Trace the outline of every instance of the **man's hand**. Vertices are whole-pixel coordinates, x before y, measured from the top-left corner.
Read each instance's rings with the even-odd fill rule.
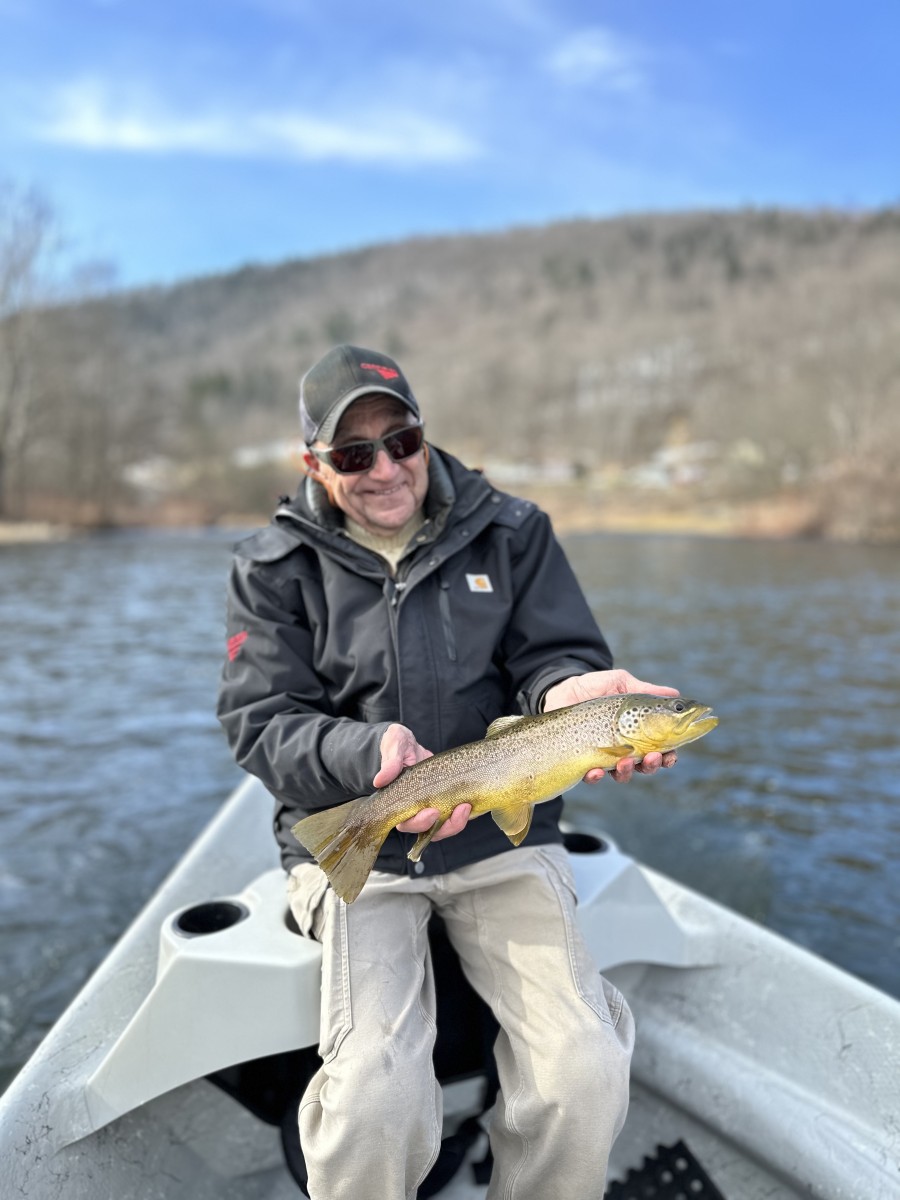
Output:
[[[625,670],[615,669],[605,671],[591,672],[568,678],[550,688],[544,696],[543,711],[547,712],[587,700],[617,694],[640,693],[664,696],[677,696],[680,692],[673,688],[641,681]],[[677,752],[671,751],[664,754],[652,751],[637,765],[632,757],[618,761],[615,769],[608,772],[611,779],[617,782],[626,782],[630,780],[634,772],[651,776],[662,767],[669,768],[677,762]],[[583,781],[590,783],[598,782],[607,773],[598,767],[587,772]]]
[[[395,779],[405,767],[411,766],[432,756],[432,752],[419,745],[412,731],[406,727],[396,723],[389,725],[380,742],[381,766],[373,781],[373,785],[377,788],[384,787]]]
[[[382,760],[380,769],[372,782],[376,788],[384,787],[398,777],[404,767],[411,766],[433,755],[419,744],[411,730],[399,724],[391,724],[382,737],[380,747]],[[463,804],[456,807],[432,840],[437,841],[459,833],[465,826],[471,812],[471,805]],[[427,831],[439,817],[437,809],[429,808],[422,810],[413,817],[396,826],[402,832],[419,834]]]

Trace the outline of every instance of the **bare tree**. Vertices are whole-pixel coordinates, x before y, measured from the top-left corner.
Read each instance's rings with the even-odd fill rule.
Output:
[[[34,360],[35,323],[34,312],[36,305],[46,298],[47,260],[52,248],[55,221],[49,205],[34,191],[20,189],[9,183],[0,183],[0,517],[10,515],[14,484],[21,479],[22,462],[29,435],[31,415],[35,398]]]

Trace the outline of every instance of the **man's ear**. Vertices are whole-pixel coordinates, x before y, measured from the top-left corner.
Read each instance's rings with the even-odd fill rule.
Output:
[[[305,474],[324,489],[330,505],[335,508],[339,507],[336,502],[330,482],[321,471],[320,463],[316,456],[307,450],[302,454],[302,468]]]

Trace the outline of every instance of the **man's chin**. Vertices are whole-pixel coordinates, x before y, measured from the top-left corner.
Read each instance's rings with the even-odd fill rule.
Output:
[[[396,534],[413,516],[414,509],[408,504],[371,508],[366,512],[363,524],[373,535],[387,537]]]

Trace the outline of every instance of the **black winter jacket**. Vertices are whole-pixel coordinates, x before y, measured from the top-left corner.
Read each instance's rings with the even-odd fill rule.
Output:
[[[275,831],[286,870],[310,857],[289,830],[305,814],[371,793],[380,762],[380,741],[390,722],[408,725],[421,745],[434,752],[483,737],[488,724],[500,715],[539,712],[544,691],[567,676],[611,667],[611,654],[545,514],[529,502],[502,493],[453,458],[432,448],[424,524],[392,579],[383,559],[345,535],[341,514],[327,505],[322,488],[308,479],[292,503],[280,506],[269,526],[237,545],[228,590],[228,655],[221,682],[217,712],[238,763],[261,780],[275,798]],[[405,858],[415,836],[391,831],[375,866],[396,873],[440,873],[512,848],[509,841],[490,818],[472,821],[460,835],[431,844],[419,865]],[[560,799],[537,806],[526,845],[559,840]]]

